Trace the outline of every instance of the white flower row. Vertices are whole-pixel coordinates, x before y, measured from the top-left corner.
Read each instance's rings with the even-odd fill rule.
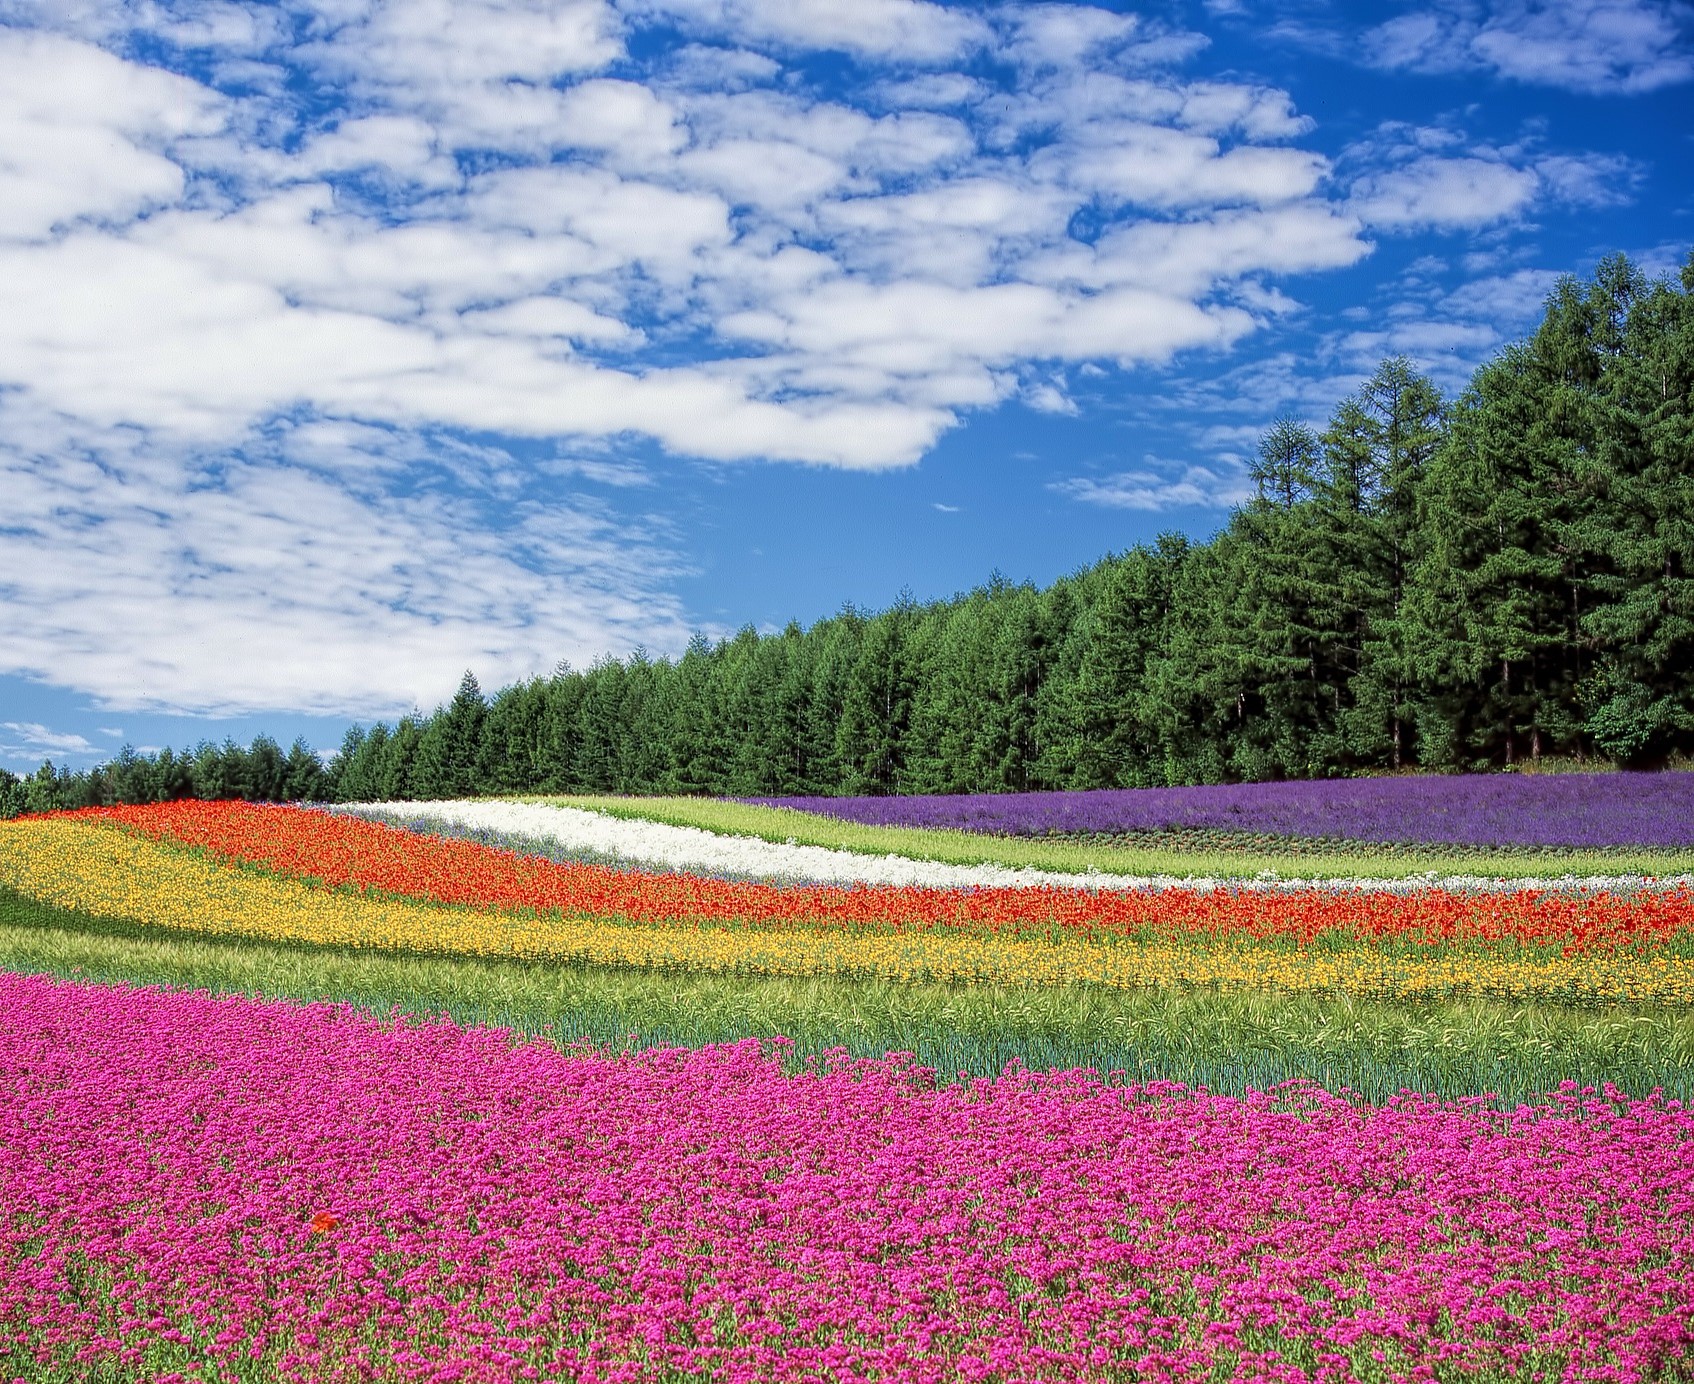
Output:
[[[1484,877],[1423,875],[1400,879],[1342,878],[1317,881],[1259,876],[1253,880],[1060,872],[986,864],[960,865],[889,855],[878,856],[811,845],[774,842],[560,806],[492,800],[349,804],[339,810],[413,827],[463,833],[485,833],[549,843],[563,851],[643,869],[680,871],[786,883],[869,884],[944,888],[1057,886],[1095,890],[1244,889],[1261,891],[1323,889],[1344,892],[1409,892],[1430,888],[1473,891],[1514,891],[1523,889],[1632,890],[1646,887],[1688,887],[1694,876],[1648,882],[1637,876],[1492,879]]]

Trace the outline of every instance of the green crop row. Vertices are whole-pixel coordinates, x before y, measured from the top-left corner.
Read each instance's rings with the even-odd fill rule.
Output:
[[[1694,1013],[1663,1010],[1583,1010],[1465,1000],[1413,1006],[1331,995],[1182,991],[1116,992],[1079,985],[1036,989],[820,978],[786,979],[374,954],[340,949],[208,941],[113,930],[113,924],[0,893],[0,970],[91,980],[347,1003],[373,1013],[444,1014],[463,1024],[494,1024],[555,1041],[619,1046],[696,1045],[748,1037],[789,1037],[797,1061],[840,1046],[859,1056],[906,1050],[942,1075],[993,1075],[1014,1059],[1034,1068],[1089,1067],[1234,1091],[1303,1076],[1375,1101],[1407,1088],[1453,1097],[1492,1091],[1519,1100],[1571,1078],[1590,1085],[1610,1080],[1629,1092],[1694,1096]]]
[[[1551,859],[1542,854],[1394,847],[1362,847],[1357,853],[1312,855],[1281,850],[1193,850],[988,835],[959,831],[864,825],[797,810],[694,797],[534,796],[522,800],[594,810],[627,820],[646,820],[777,842],[820,846],[872,855],[892,854],[950,864],[987,864],[1075,873],[1093,870],[1115,874],[1247,878],[1270,872],[1286,878],[1403,878],[1424,874],[1527,878],[1566,874],[1596,876],[1633,874],[1659,878],[1694,872],[1694,853],[1617,850],[1574,852]]]

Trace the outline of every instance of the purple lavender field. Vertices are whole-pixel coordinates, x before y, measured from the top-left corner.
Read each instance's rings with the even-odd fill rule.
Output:
[[[1694,846],[1694,772],[1392,777],[1145,789],[901,797],[798,797],[746,799],[765,805],[795,808],[865,824],[954,829],[1011,835],[1084,834],[1190,831],[1264,834],[1302,838],[1339,838],[1361,842],[1481,847],[1674,848]]]

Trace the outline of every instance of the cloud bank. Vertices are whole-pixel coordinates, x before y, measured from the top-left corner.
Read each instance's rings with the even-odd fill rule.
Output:
[[[1375,233],[1490,225],[1552,197],[1602,199],[1621,175],[1593,164],[1436,148],[1343,169],[1305,144],[1315,127],[1285,91],[1243,78],[1195,76],[1204,36],[1087,5],[953,6],[910,0],[325,0],[0,1],[0,595],[5,604],[0,670],[76,688],[113,707],[374,714],[434,701],[467,664],[498,681],[634,645],[679,649],[688,619],[665,585],[685,563],[663,524],[609,508],[597,486],[639,495],[650,477],[608,452],[643,446],[678,458],[880,469],[912,465],[966,415],[1017,398],[1050,413],[1075,413],[1062,372],[1095,361],[1154,368],[1185,352],[1226,353],[1288,306],[1275,282],[1358,263]],[[1384,25],[1372,50],[1386,66],[1488,60],[1501,25],[1441,11],[1435,35]],[[1130,472],[1076,498],[1141,509],[1220,501],[1237,482],[1203,467],[1172,483]],[[1603,34],[1622,82],[1670,81],[1611,6],[1593,4],[1582,34]],[[1538,9],[1519,16],[1550,72],[1573,29]]]

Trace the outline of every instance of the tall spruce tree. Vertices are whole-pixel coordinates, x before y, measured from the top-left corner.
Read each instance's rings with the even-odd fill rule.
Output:
[[[1435,752],[1461,768],[1538,758],[1548,746],[1548,732],[1566,728],[1562,708],[1570,704],[1571,642],[1583,603],[1583,577],[1565,538],[1572,497],[1585,485],[1580,462],[1546,433],[1557,383],[1531,348],[1517,347],[1483,369],[1459,404],[1431,474],[1425,506],[1427,550],[1414,578],[1412,643],[1424,669],[1430,711],[1423,728]]]
[[[1357,500],[1366,540],[1359,551],[1362,567],[1355,589],[1364,616],[1357,664],[1341,726],[1344,753],[1356,764],[1387,764],[1397,769],[1410,760],[1416,714],[1415,693],[1418,677],[1406,607],[1411,572],[1423,555],[1417,501],[1430,464],[1443,436],[1446,405],[1435,385],[1401,356],[1384,361],[1349,406],[1344,404],[1328,434],[1330,447],[1349,456],[1346,470],[1354,472],[1359,456],[1366,482]]]
[[[1625,259],[1606,261],[1598,277],[1601,296],[1591,313],[1597,317],[1594,449],[1606,481],[1608,502],[1591,519],[1585,547],[1595,553],[1591,606],[1578,623],[1595,655],[1580,692],[1585,728],[1602,752],[1627,763],[1655,763],[1674,751],[1694,752],[1694,402],[1694,257],[1691,253],[1677,282],[1667,279],[1649,286]]]
[[[431,718],[420,737],[411,771],[412,794],[423,799],[455,799],[469,796],[478,790],[477,772],[487,708],[475,675],[467,669],[450,704]]]

